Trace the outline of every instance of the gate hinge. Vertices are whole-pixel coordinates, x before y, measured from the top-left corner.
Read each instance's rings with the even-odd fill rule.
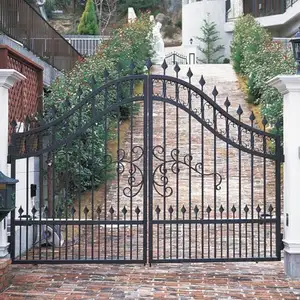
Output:
[[[11,164],[11,156],[9,153],[7,156],[7,164]]]
[[[285,155],[283,153],[281,156],[281,162],[284,163],[285,161]]]
[[[282,232],[280,235],[280,250],[284,250],[283,236]]]

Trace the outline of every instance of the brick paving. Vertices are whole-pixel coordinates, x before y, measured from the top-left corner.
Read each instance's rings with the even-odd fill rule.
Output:
[[[6,300],[33,299],[62,299],[164,299],[213,299],[217,300],[242,299],[300,299],[300,281],[286,279],[283,270],[283,265],[280,261],[271,263],[238,263],[172,264],[156,264],[151,267],[140,265],[53,265],[27,266],[13,265],[13,272],[14,278],[11,286],[0,295],[0,299]]]
[[[155,265],[151,267],[122,265],[44,266],[14,266],[14,278],[12,286],[2,294],[10,299],[26,298],[46,299],[154,299],[168,298],[185,299],[242,299],[246,297],[253,299],[298,299],[300,282],[285,280],[282,262],[273,263],[220,263]],[[153,193],[153,210],[154,220],[165,220],[189,218],[195,220],[194,208],[197,204],[202,219],[236,218],[259,217],[255,210],[257,205],[276,208],[274,188],[275,182],[273,162],[267,159],[263,170],[264,160],[258,157],[253,159],[253,192],[251,185],[251,154],[241,153],[241,171],[239,176],[239,151],[233,147],[228,148],[229,166],[226,172],[226,143],[220,140],[214,141],[214,135],[202,127],[198,121],[189,119],[189,115],[182,111],[178,111],[178,135],[176,131],[176,107],[168,105],[165,111],[166,117],[165,148],[160,148],[164,143],[163,121],[164,109],[162,103],[156,102],[154,106],[153,123],[153,146],[157,147],[154,159],[154,171],[161,163],[161,157],[165,156],[170,163],[167,175],[168,181],[166,190],[162,190],[164,180],[161,168],[156,171]],[[222,226],[206,225],[153,225],[153,259],[218,258],[228,256],[237,258],[258,257],[275,257],[275,226],[254,224]],[[82,227],[82,233],[87,232],[87,236],[82,236],[81,245],[65,244],[55,252],[55,258],[67,249],[76,258],[80,255],[81,259],[142,259],[143,231],[143,224],[130,226],[106,226]],[[126,217],[138,221],[143,219],[143,190],[139,189],[143,174],[143,157],[136,159],[135,190],[139,191],[137,195],[128,194],[129,167],[131,162],[125,164],[119,182],[114,181],[110,187],[107,198],[107,212],[102,210],[101,217],[123,219],[122,208],[127,207]],[[238,88],[236,77],[230,65],[198,65],[193,68],[192,83],[197,86],[201,75],[205,74],[205,92],[210,95],[213,87],[217,86],[219,93],[217,101],[221,106],[229,95],[231,105],[229,112],[237,117],[236,111],[240,103],[244,111],[241,119],[248,124],[250,112],[243,100],[243,95]],[[221,190],[214,189],[214,176],[205,176],[204,183],[198,172],[189,172],[189,161],[183,164],[179,174],[170,170],[174,161],[171,154],[174,149],[180,150],[180,160],[184,162],[186,155],[192,155],[195,168],[198,162],[203,163],[204,173],[218,172],[222,178]],[[143,109],[135,117],[132,135],[133,146],[143,146]],[[124,157],[130,162],[131,142],[131,134],[128,134],[124,146]],[[175,98],[175,85],[169,85],[165,94],[172,102]],[[186,89],[180,88],[180,101],[187,104],[188,94]],[[162,82],[154,82],[155,93],[162,93]],[[183,65],[180,77],[187,81],[187,67]],[[207,107],[205,119],[213,119],[212,110]],[[220,119],[217,128],[221,133],[226,125]],[[200,99],[193,94],[193,102],[200,107]],[[249,148],[249,139],[245,131],[243,141]],[[137,148],[132,157],[138,157],[143,148]],[[236,141],[237,129],[231,127],[232,136]],[[261,140],[256,142],[257,150],[261,152]],[[247,216],[244,210],[246,204],[251,209]],[[231,210],[234,204],[237,212],[234,217]],[[169,211],[170,206],[174,209],[173,216]],[[203,135],[205,147],[201,147]],[[212,213],[206,213],[208,205]],[[167,74],[175,75],[170,69]],[[222,204],[224,213],[219,212]],[[267,181],[263,180],[265,170]],[[113,213],[108,211],[113,206]],[[182,211],[183,205],[187,212]]]

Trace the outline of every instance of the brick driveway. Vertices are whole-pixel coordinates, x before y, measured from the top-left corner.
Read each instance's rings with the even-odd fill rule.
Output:
[[[282,261],[273,263],[243,263],[169,264],[153,265],[152,267],[140,265],[69,265],[27,266],[13,265],[13,281],[11,286],[0,295],[0,299],[85,299],[217,299],[300,299],[300,281],[287,280],[284,274]]]

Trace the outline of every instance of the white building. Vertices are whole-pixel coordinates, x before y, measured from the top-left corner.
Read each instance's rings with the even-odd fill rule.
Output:
[[[224,53],[225,57],[230,57],[230,42],[231,44],[234,28],[234,21],[240,16],[247,14],[253,15],[262,26],[268,28],[272,33],[274,37],[283,37],[287,38],[291,37],[296,33],[300,23],[300,0],[213,0],[182,0],[183,9],[182,10],[182,18],[183,28],[182,33],[183,47],[187,55],[191,47],[197,46],[199,42],[196,37],[201,35],[201,28],[204,19],[208,18],[217,24],[217,29],[220,33],[220,44],[224,44],[225,48]],[[198,50],[197,57],[201,56]],[[193,39],[193,45],[191,45],[191,39]]]

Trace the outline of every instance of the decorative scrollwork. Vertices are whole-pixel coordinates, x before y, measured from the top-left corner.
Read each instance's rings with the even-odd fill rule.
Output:
[[[105,168],[108,169],[110,165],[116,165],[116,170],[119,175],[125,174],[126,169],[128,169],[128,173],[129,175],[127,181],[128,186],[123,189],[123,193],[125,197],[132,198],[136,196],[140,193],[143,186],[144,180],[144,175],[142,169],[138,166],[137,162],[143,157],[144,153],[144,149],[140,146],[136,146],[132,148],[130,153],[126,153],[122,148],[117,151],[117,155],[118,159],[115,161],[113,161],[112,156],[108,154],[105,157]],[[129,169],[125,167],[127,163],[129,165]]]
[[[211,176],[215,177],[215,190],[221,190],[222,176],[218,173],[203,173],[203,164],[200,162],[193,163],[193,155],[187,154],[180,158],[180,150],[176,149],[172,149],[170,153],[170,158],[166,158],[165,148],[160,145],[153,147],[152,154],[157,160],[161,162],[154,170],[152,175],[153,179],[153,186],[156,192],[161,196],[166,197],[170,197],[173,193],[173,187],[168,186],[169,182],[169,178],[167,176],[168,168],[167,170],[167,165],[170,165],[170,169],[173,174],[179,174],[180,170],[180,166],[188,167],[197,173],[201,176],[207,177]]]

